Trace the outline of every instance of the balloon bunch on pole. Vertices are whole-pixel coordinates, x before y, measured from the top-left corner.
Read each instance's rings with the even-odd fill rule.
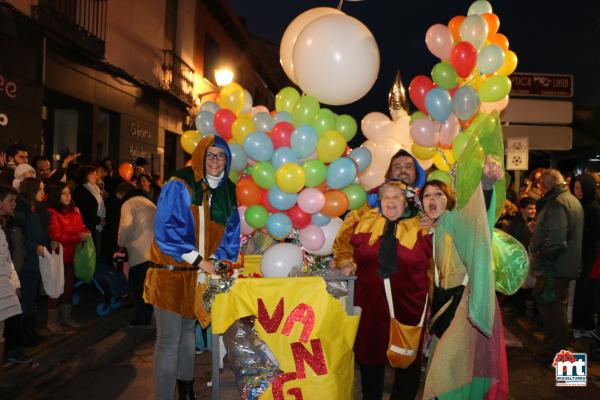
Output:
[[[276,95],[276,109],[271,112],[264,106],[253,106],[249,93],[236,83],[231,83],[222,89],[215,102],[204,102],[195,120],[197,130],[184,133],[181,138],[181,144],[186,151],[192,152],[195,147],[194,140],[210,134],[219,135],[229,143],[232,156],[230,179],[236,183],[236,192],[242,224],[241,231],[244,236],[263,229],[274,238],[279,240],[291,237],[293,230],[298,230],[299,241],[306,251],[316,255],[328,255],[341,221],[340,217],[347,211],[361,206],[366,200],[366,191],[361,185],[355,182],[357,175],[368,167],[371,161],[371,155],[368,149],[362,148],[351,150],[346,144],[357,132],[357,123],[350,115],[337,115],[327,108],[321,108],[319,103],[313,96],[301,96],[297,90],[291,87],[284,88]]]
[[[498,16],[493,13],[491,4],[484,0],[473,2],[468,10],[467,16],[454,16],[447,25],[435,24],[427,30],[425,40],[427,47],[433,55],[441,59],[433,68],[430,77],[423,75],[416,76],[411,82],[409,88],[409,96],[413,104],[420,110],[412,114],[410,132],[415,142],[412,147],[413,154],[422,159],[431,159],[439,171],[447,172],[451,170],[455,162],[460,159],[469,137],[475,127],[489,113],[502,111],[508,104],[511,82],[508,76],[513,73],[517,65],[517,56],[509,47],[508,39],[502,34],[498,32],[500,24]]]

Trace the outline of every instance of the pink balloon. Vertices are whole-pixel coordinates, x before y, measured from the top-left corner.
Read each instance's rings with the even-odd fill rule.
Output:
[[[260,112],[264,112],[268,114],[270,113],[269,109],[265,106],[261,105],[253,106],[250,112],[251,115],[254,115]]]
[[[299,238],[302,246],[309,251],[315,251],[321,249],[325,242],[325,235],[323,231],[320,227],[311,224],[307,226],[299,231]]]
[[[254,232],[254,228],[250,227],[247,223],[245,219],[245,212],[247,208],[246,206],[240,206],[238,207],[238,211],[240,218],[240,230],[242,235],[248,235],[253,233]]]
[[[325,203],[325,197],[323,193],[319,190],[315,188],[306,188],[300,192],[297,201],[297,203],[300,209],[309,214],[313,214],[321,210]]]
[[[392,122],[389,117],[379,112],[370,112],[362,119],[361,124],[361,128],[364,136],[368,139],[372,140],[376,140],[386,138],[392,134],[393,126]]]
[[[291,137],[294,131],[294,127],[290,122],[283,121],[274,125],[272,130],[270,134],[273,144],[274,148],[277,149],[281,147],[291,147]]]
[[[423,118],[413,122],[410,128],[410,132],[415,142],[420,145],[426,147],[433,147],[437,145],[439,138],[439,133],[440,125],[433,121],[428,118]]]
[[[436,24],[427,29],[425,41],[427,47],[433,55],[443,60],[449,60],[453,47],[453,39],[452,34],[446,25]]]
[[[480,109],[481,111],[486,113],[490,113],[495,110],[499,112],[500,112],[506,108],[508,104],[509,100],[509,96],[508,95],[498,101],[494,102],[481,102],[480,105]]]
[[[458,119],[454,113],[451,113],[448,119],[441,125],[439,133],[439,142],[443,145],[448,145],[452,144],[453,139],[457,136],[460,130],[460,123]]]

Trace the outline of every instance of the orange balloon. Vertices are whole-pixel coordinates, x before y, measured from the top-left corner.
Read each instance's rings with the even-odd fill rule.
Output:
[[[238,201],[241,205],[249,207],[253,205],[260,204],[261,196],[261,190],[252,179],[248,177],[243,177],[245,178],[240,179],[236,186],[236,196]]]
[[[325,204],[320,212],[325,215],[332,218],[341,216],[347,211],[348,207],[348,199],[342,191],[336,190],[330,190],[325,193]]]
[[[188,159],[190,160],[186,161],[185,166],[187,167],[191,167],[192,165],[192,159]]]
[[[326,193],[327,189],[327,182],[325,178],[322,183],[313,187],[315,188],[322,192],[322,193]]]
[[[467,120],[460,120],[460,124],[463,129],[465,129],[469,127],[475,119],[477,115],[477,112],[471,119]]]
[[[489,36],[488,35],[488,39],[491,44],[495,44],[499,46],[503,49],[505,53],[509,50],[509,43],[508,38],[504,35],[500,33],[496,33],[496,34]]]
[[[458,15],[454,17],[449,21],[448,26],[449,29],[452,34],[454,42],[457,43],[461,41],[460,34],[460,27],[466,17]]]
[[[497,15],[496,15],[492,13],[486,13],[482,14],[482,16],[485,20],[487,22],[488,28],[488,38],[489,38],[497,33],[500,25],[500,21]]]
[[[121,178],[122,178],[126,181],[130,181],[132,177],[134,172],[134,168],[132,164],[128,162],[125,162],[120,164],[119,169],[119,174]]]

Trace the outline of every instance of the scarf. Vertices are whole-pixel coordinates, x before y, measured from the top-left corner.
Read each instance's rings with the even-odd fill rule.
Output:
[[[389,278],[398,269],[396,252],[397,246],[397,242],[395,234],[397,225],[400,219],[393,221],[386,219],[383,235],[381,237],[380,242],[380,246],[378,254],[379,268],[378,274],[383,279]]]
[[[99,187],[88,182],[86,182],[83,186],[92,194],[98,203],[97,216],[103,220],[106,216],[106,210],[104,201],[101,195],[101,192]],[[98,231],[102,231],[103,225],[97,225],[96,228]]]
[[[218,176],[214,176],[207,174],[206,176],[206,180],[210,188],[213,189],[217,188],[219,185],[224,176],[225,171],[222,171]]]

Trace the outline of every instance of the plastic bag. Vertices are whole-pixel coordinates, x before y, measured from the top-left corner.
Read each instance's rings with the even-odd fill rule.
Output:
[[[77,244],[74,260],[74,264],[75,276],[86,283],[90,283],[92,280],[95,272],[96,264],[96,255],[95,246],[92,237],[88,237],[81,242]]]
[[[56,299],[60,297],[64,290],[64,272],[63,251],[63,247],[59,244],[57,253],[53,251],[49,252],[44,246],[44,255],[39,257],[39,265],[42,282],[45,293],[52,299]]]
[[[498,229],[494,229],[492,244],[494,267],[495,286],[496,290],[506,295],[512,295],[521,287],[527,276],[529,268],[529,261],[527,251],[520,242],[510,235]]]

